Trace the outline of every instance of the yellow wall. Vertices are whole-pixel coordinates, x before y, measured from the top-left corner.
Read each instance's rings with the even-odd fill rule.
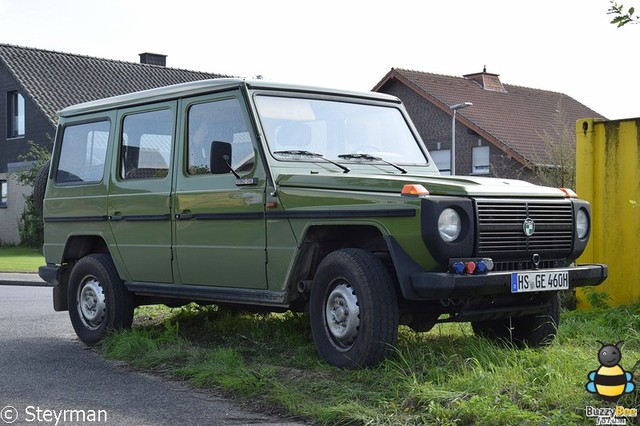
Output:
[[[594,290],[606,292],[611,298],[608,303],[612,306],[640,302],[640,205],[635,208],[630,200],[640,201],[640,118],[634,119],[610,121],[598,121],[590,119],[578,120],[576,125],[577,149],[576,191],[580,198],[588,200],[591,204],[592,216],[592,227],[590,241],[584,254],[578,259],[578,263],[606,263],[609,268],[609,278]],[[579,291],[579,307],[588,306]]]

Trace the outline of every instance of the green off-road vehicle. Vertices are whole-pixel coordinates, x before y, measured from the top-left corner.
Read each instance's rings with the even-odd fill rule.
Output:
[[[371,366],[386,358],[396,342],[399,324],[405,324],[417,331],[426,331],[439,322],[469,321],[478,335],[533,345],[543,344],[555,336],[559,318],[558,293],[575,287],[600,284],[607,276],[606,265],[574,265],[590,236],[590,206],[570,192],[512,180],[440,175],[399,99],[378,93],[355,93],[235,79],[220,79],[172,86],[78,105],[61,110],[52,160],[36,184],[36,193],[44,193],[45,255],[47,265],[40,268],[40,277],[54,285],[53,300],[56,311],[68,310],[74,328],[82,342],[95,344],[111,330],[130,327],[135,306],[146,304],[212,303],[254,309],[308,311],[317,351],[331,365],[352,368]]]

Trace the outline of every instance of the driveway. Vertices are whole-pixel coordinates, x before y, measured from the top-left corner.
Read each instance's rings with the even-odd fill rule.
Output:
[[[168,380],[129,370],[122,364],[105,360],[98,354],[88,349],[77,340],[66,313],[53,311],[51,297],[52,289],[32,285],[0,285],[0,356],[2,372],[0,383],[0,424],[12,422],[17,425],[55,425],[93,423],[115,425],[235,425],[242,424],[261,425],[274,424],[301,425],[289,420],[247,411],[234,402],[216,395],[212,392],[195,390],[180,382]],[[9,278],[0,273],[0,282],[9,283]]]

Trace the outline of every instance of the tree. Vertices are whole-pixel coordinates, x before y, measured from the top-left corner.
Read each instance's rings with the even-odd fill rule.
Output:
[[[567,118],[566,112],[559,100],[551,125],[551,131],[544,130],[540,136],[544,141],[547,149],[545,155],[538,155],[538,165],[536,165],[535,171],[542,184],[553,187],[568,188],[575,189],[576,155],[575,128],[571,126]]]
[[[42,216],[35,206],[33,191],[29,195],[25,195],[25,208],[19,219],[18,225],[21,245],[32,247],[40,247],[43,243],[44,224]],[[19,156],[20,161],[29,161],[33,163],[31,169],[19,172],[17,179],[20,184],[33,188],[36,177],[42,167],[51,157],[50,151],[46,148],[28,140],[29,146],[29,152],[25,155]]]
[[[635,14],[635,8],[632,6],[628,8],[625,13],[625,8],[623,4],[619,4],[613,0],[610,0],[610,7],[607,12],[607,14],[615,16],[610,23],[621,27],[628,24],[636,24],[640,22],[640,16]]]

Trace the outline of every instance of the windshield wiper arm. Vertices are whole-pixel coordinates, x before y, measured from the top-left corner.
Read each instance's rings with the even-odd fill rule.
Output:
[[[361,159],[375,161],[380,161],[393,167],[400,171],[402,174],[406,174],[407,170],[398,165],[383,159],[384,158],[377,157],[369,154],[363,153],[354,153],[352,154],[344,154],[338,155],[339,158],[348,159]]]
[[[321,154],[308,151],[304,150],[286,150],[282,151],[274,151],[273,154],[286,155],[292,155],[305,156],[317,158],[321,159],[329,163],[333,164],[343,170],[344,174],[350,172],[349,168],[343,165],[331,160],[326,158]]]

